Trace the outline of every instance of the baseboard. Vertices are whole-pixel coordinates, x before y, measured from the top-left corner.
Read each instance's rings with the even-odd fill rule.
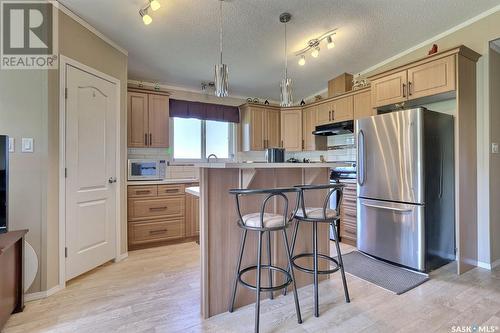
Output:
[[[128,256],[128,252],[124,252],[126,253],[123,253],[118,256],[114,259],[114,262],[117,263],[127,258]]]
[[[492,265],[491,264],[479,261],[477,263],[477,267],[478,267],[490,270],[492,269]]]
[[[46,298],[64,289],[64,287],[60,285],[56,285],[56,286],[46,291],[42,291],[28,294],[25,294],[24,299],[27,302],[33,301],[41,299]]]

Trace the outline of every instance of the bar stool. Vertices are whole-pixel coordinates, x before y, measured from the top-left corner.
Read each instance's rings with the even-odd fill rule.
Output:
[[[320,274],[332,274],[340,269],[346,302],[349,304],[350,300],[347,285],[339,242],[339,236],[337,230],[340,217],[340,207],[343,195],[343,188],[346,186],[342,184],[329,184],[327,185],[301,185],[296,187],[301,189],[302,193],[300,196],[301,201],[300,206],[294,217],[296,222],[292,237],[292,263],[295,268],[306,273],[313,274],[314,278],[314,313],[315,317],[319,317],[318,279]],[[318,223],[327,223],[332,226],[337,253],[337,259],[333,258],[328,255],[318,253],[318,233],[317,229]],[[302,221],[312,223],[313,231],[312,239],[313,249],[313,253],[304,253],[293,256],[299,225]],[[315,190],[330,190],[327,194],[322,208],[312,208],[305,205],[305,199],[306,192]],[[334,264],[334,268],[326,270],[318,270],[318,258],[326,259]],[[313,258],[313,269],[305,268],[296,263],[297,260],[304,257]],[[333,193],[336,193],[338,199],[335,209],[328,208],[329,201]]]
[[[290,249],[286,231],[298,209],[300,200],[301,190],[298,188],[277,188],[275,189],[233,189],[228,192],[234,194],[236,199],[236,206],[239,220],[238,223],[239,227],[243,229],[237,265],[229,307],[229,312],[233,312],[237,288],[239,283],[248,288],[256,291],[255,318],[255,332],[259,332],[260,304],[260,292],[269,292],[271,300],[273,297],[273,292],[278,290],[285,289],[291,284],[293,289],[296,312],[298,323],[302,322]],[[272,265],[271,258],[271,232],[275,231],[282,232],[288,263],[288,270]],[[241,270],[241,265],[248,231],[258,232],[258,242],[257,265],[249,266]],[[246,214],[242,216],[240,208],[240,196],[258,195],[266,195],[259,213]],[[282,215],[269,213],[265,213],[267,204],[272,198],[282,199],[284,208]],[[289,216],[288,211],[288,199],[284,193],[297,193],[297,203],[294,211]],[[262,249],[263,237],[266,232],[268,241],[267,252],[269,261],[267,265],[262,265]],[[275,286],[272,283],[272,271],[282,273],[286,281],[282,284]],[[246,282],[242,278],[244,274],[256,270],[256,285],[252,285]],[[270,286],[261,286],[261,273],[263,269],[268,270]]]

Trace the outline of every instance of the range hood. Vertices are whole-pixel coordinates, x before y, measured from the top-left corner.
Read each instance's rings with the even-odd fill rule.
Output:
[[[346,122],[342,122],[329,124],[318,126],[316,127],[315,131],[312,132],[312,134],[322,136],[327,136],[343,134],[353,133],[354,129],[354,122],[352,121],[344,121]]]

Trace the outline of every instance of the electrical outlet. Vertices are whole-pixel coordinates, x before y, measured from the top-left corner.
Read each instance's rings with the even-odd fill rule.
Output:
[[[492,154],[498,154],[499,152],[499,144],[497,143],[493,143],[492,142],[491,147]]]
[[[15,151],[15,143],[14,138],[10,137],[9,140],[9,148],[8,148],[10,153],[16,152]]]

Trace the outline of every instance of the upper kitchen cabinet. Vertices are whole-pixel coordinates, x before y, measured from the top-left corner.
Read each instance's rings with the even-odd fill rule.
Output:
[[[145,148],[150,147],[161,148],[165,148],[169,147],[169,98],[167,94],[153,93],[146,91],[131,90],[128,94],[128,146],[132,148]]]
[[[303,144],[302,137],[302,108],[283,108],[281,111],[281,147],[286,149],[288,151],[302,151]]]
[[[342,98],[336,99],[331,102],[331,115],[332,123],[341,122],[346,121],[353,120],[353,96],[348,96]]]
[[[371,98],[371,90],[369,89],[367,90],[353,95],[353,110],[354,120],[375,115],[377,114],[372,107]]]
[[[440,59],[418,66],[408,69],[408,96],[410,99],[428,96],[455,90],[455,56],[448,56],[448,57]]]
[[[406,100],[407,96],[406,92],[407,82],[407,71],[402,71],[371,81],[371,93],[372,97],[371,99],[374,107],[399,103]]]
[[[455,54],[437,58],[433,57],[408,65],[404,68],[388,72],[374,76],[372,80],[372,106],[376,108],[419,98],[431,96],[455,91],[456,87],[455,73],[456,67]]]
[[[324,102],[317,105],[317,126],[322,125],[328,124],[332,122],[332,103],[330,102]]]
[[[317,125],[318,105],[310,105],[312,106],[305,107],[302,112],[302,127],[303,147],[303,151],[327,150],[327,136],[316,136],[312,134],[312,133]]]
[[[261,151],[267,148],[276,147],[280,147],[280,112],[279,108],[270,106],[246,104],[240,107],[241,115],[240,132],[241,130],[241,145],[242,151]]]

